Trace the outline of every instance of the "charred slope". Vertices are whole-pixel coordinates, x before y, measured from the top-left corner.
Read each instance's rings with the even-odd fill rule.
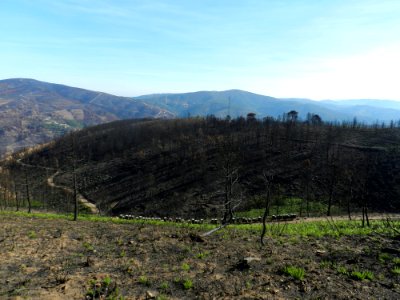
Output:
[[[173,115],[166,110],[129,98],[115,96],[108,94],[70,87],[64,85],[54,84],[28,79],[9,79],[0,81],[0,155],[6,151],[13,150],[46,142],[73,129],[122,119],[152,117],[172,117]]]
[[[306,123],[288,122],[284,123],[268,119],[264,122],[240,118],[228,121],[211,117],[203,119],[120,121],[84,129],[66,136],[43,148],[24,155],[22,161],[27,164],[45,166],[60,172],[55,179],[57,184],[72,186],[73,165],[79,182],[79,192],[96,204],[100,210],[113,214],[128,213],[165,216],[174,215],[189,217],[220,215],[221,205],[227,197],[243,209],[263,205],[260,200],[266,193],[267,181],[271,182],[270,189],[273,201],[288,197],[299,197],[309,201],[319,201],[327,205],[352,206],[350,208],[367,207],[379,210],[399,209],[400,183],[400,132],[398,128],[377,128],[348,125],[337,126],[330,124],[311,125]],[[7,163],[12,178],[22,178],[23,167],[11,161]],[[41,168],[29,172],[32,181],[45,177]],[[44,193],[37,182],[37,193]],[[17,182],[17,187],[23,188],[23,182]],[[64,205],[66,200],[59,197]]]

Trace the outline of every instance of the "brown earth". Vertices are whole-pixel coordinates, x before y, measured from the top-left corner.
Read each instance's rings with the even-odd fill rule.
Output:
[[[117,224],[98,222],[36,219],[2,215],[0,221],[0,245],[2,252],[0,259],[0,299],[92,299],[87,292],[97,291],[96,297],[108,295],[107,299],[120,299],[112,296],[122,296],[127,299],[241,299],[400,299],[400,276],[391,272],[395,265],[395,258],[400,259],[400,240],[380,235],[331,237],[316,238],[312,237],[283,236],[267,239],[266,247],[259,247],[258,232],[240,231],[233,228],[224,229],[204,238],[198,236],[206,230],[139,224]],[[359,281],[339,271],[339,266],[348,271],[370,271],[375,277],[371,280]],[[283,272],[285,266],[295,266],[305,269],[304,280],[294,279]]]

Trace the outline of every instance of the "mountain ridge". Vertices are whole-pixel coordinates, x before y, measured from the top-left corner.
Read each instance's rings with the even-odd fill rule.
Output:
[[[98,92],[25,78],[0,80],[0,154],[49,141],[58,136],[75,129],[122,119],[137,118],[170,118],[174,115],[167,111],[140,101],[125,97],[116,96],[102,92]]]
[[[382,100],[383,105],[379,105],[379,100],[364,100],[360,99],[346,100],[326,100],[318,101],[310,99],[300,98],[276,98],[236,89],[221,91],[202,91],[186,93],[176,93],[154,94],[132,97],[148,103],[162,107],[169,110],[174,113],[177,117],[214,115],[218,117],[225,117],[229,115],[233,117],[243,116],[250,112],[256,113],[259,118],[270,116],[277,118],[290,111],[294,110],[298,112],[301,119],[305,120],[308,113],[317,114],[321,116],[324,121],[352,121],[355,117],[358,121],[368,123],[383,122],[387,123],[400,117],[400,102],[388,100]]]

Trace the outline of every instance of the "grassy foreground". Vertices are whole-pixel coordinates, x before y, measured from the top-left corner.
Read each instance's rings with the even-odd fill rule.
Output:
[[[125,220],[92,216],[83,216],[75,223],[70,215],[13,213],[0,212],[0,245],[2,252],[0,259],[0,278],[7,278],[0,288],[0,299],[11,299],[231,299],[316,299],[320,298],[357,299],[398,299],[400,295],[400,239],[397,233],[399,222],[390,222],[391,227],[382,221],[373,221],[371,228],[361,228],[360,222],[338,221],[324,221],[269,225],[265,248],[259,244],[260,224],[232,225],[202,239],[201,234],[216,226],[207,224],[199,225],[152,221]]]
[[[339,220],[327,218],[323,220],[302,222],[303,221],[293,222],[267,223],[267,235],[272,236],[289,235],[322,237],[323,236],[361,235],[376,234],[397,235],[396,230],[400,232],[400,220],[396,219],[391,219],[389,223],[383,214],[380,220],[370,220],[370,226],[362,227],[360,220]],[[83,221],[119,224],[133,224],[150,225],[166,227],[185,228],[208,231],[219,226],[206,223],[202,224],[198,224],[167,222],[156,220],[131,220],[121,219],[117,217],[111,217],[85,214],[79,216],[78,220]],[[40,213],[14,212],[12,211],[0,211],[0,216],[13,216],[43,219],[58,220],[56,219],[72,220],[72,214]],[[233,224],[221,230],[224,232],[231,230],[243,230],[251,232],[256,235],[261,233],[262,228],[262,224]]]

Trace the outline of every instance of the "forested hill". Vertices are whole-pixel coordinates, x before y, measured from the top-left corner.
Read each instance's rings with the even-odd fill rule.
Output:
[[[328,211],[331,205],[353,210],[363,207],[378,210],[392,210],[400,208],[400,128],[363,127],[355,123],[335,125],[318,122],[301,122],[288,118],[284,123],[270,118],[260,122],[250,115],[247,119],[243,118],[222,120],[214,117],[164,120],[126,120],[90,127],[68,135],[38,150],[13,155],[17,160],[9,160],[5,166],[10,172],[8,177],[10,186],[14,182],[20,198],[24,198],[25,183],[29,182],[35,199],[46,201],[46,206],[61,209],[71,208],[70,198],[61,196],[46,185],[46,178],[55,173],[54,180],[56,184],[73,187],[73,170],[76,175],[79,192],[95,204],[102,212],[111,214],[130,213],[154,216],[182,216],[189,217],[220,216],[223,202],[228,200],[240,210],[263,206],[268,190],[272,201],[277,203],[283,199],[294,197],[304,200],[304,210],[312,202],[318,202]]]

